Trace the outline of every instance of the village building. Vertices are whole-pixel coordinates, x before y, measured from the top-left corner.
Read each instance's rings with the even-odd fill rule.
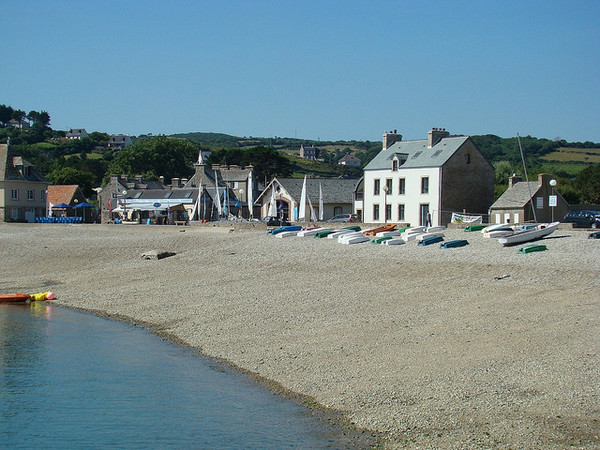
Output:
[[[163,181],[148,180],[144,180],[141,175],[137,175],[132,178],[125,174],[123,175],[111,175],[109,182],[106,184],[98,194],[99,203],[101,211],[101,223],[108,223],[112,221],[114,216],[113,212],[118,206],[119,201],[138,194],[139,191],[150,190],[164,190],[168,188]]]
[[[80,140],[89,136],[85,129],[69,129],[69,131],[65,133],[65,138],[71,140]]]
[[[88,223],[92,223],[96,221],[96,209],[93,205],[89,204],[81,189],[78,185],[50,185],[48,188],[47,200],[48,198],[48,216],[61,217],[80,217],[82,222]]]
[[[109,137],[108,143],[108,149],[122,149],[134,144],[129,135],[121,134],[114,134]]]
[[[313,145],[309,145],[301,144],[300,151],[300,157],[305,159],[314,160],[317,158],[317,150]]]
[[[33,165],[20,156],[13,154],[10,148],[10,144],[0,144],[0,221],[12,221],[35,222],[36,217],[46,216],[47,200],[47,193],[49,182]]]
[[[338,160],[338,165],[344,165],[354,167],[360,167],[362,163],[362,161],[357,157],[353,155],[348,153]]]
[[[363,221],[367,223],[406,223],[412,226],[426,225],[431,218],[431,225],[445,225],[450,222],[453,212],[486,215],[494,197],[494,169],[477,148],[468,136],[451,136],[445,129],[433,128],[428,133],[428,138],[422,140],[402,141],[402,137],[395,130],[383,134],[383,150],[363,168],[364,178],[362,208]]]
[[[562,220],[569,210],[569,205],[556,188],[556,182],[551,174],[543,173],[538,175],[538,180],[525,182],[522,177],[514,174],[509,178],[509,187],[494,203],[489,209],[490,223],[494,224],[507,223],[515,224],[533,222],[552,222]]]
[[[329,220],[335,215],[353,212],[353,192],[359,180],[355,179],[335,178],[306,178],[306,221]],[[261,218],[268,217],[272,198],[274,197],[276,205],[277,215],[285,220],[298,221],[304,178],[274,178],[258,197],[256,203],[260,208]],[[316,216],[310,217],[310,204]],[[321,192],[323,208],[320,209]]]

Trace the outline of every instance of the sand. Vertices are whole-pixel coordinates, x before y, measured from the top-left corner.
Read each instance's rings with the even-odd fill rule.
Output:
[[[446,239],[468,239],[471,245],[461,248],[418,247],[414,242],[402,246],[342,245],[327,239],[300,238],[274,239],[260,226],[191,226],[0,224],[0,293],[54,291],[59,304],[152,327],[154,331],[255,375],[275,390],[299,395],[309,406],[341,412],[341,417],[354,427],[376,433],[384,447],[459,448],[600,448],[600,240],[587,239],[588,231],[560,229],[543,241],[549,251],[524,254],[474,233],[448,229]],[[151,250],[175,252],[170,258],[145,260],[140,255]],[[511,275],[498,281],[493,277]]]

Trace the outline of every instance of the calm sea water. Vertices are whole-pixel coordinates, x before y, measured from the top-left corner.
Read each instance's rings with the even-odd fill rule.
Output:
[[[346,446],[325,422],[311,416],[299,405],[275,395],[243,375],[200,357],[191,350],[173,345],[141,328],[46,304],[0,305],[0,447],[43,448],[318,448]]]

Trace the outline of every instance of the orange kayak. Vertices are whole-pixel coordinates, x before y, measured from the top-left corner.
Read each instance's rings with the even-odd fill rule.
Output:
[[[391,231],[395,229],[396,225],[394,224],[389,224],[380,227],[364,231],[363,234],[366,236],[375,236],[376,234],[377,233],[387,231]]]
[[[6,303],[25,302],[29,300],[29,294],[17,293],[15,294],[0,294],[0,303]]]

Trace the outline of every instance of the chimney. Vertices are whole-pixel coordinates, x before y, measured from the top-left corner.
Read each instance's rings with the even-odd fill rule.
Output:
[[[398,135],[396,130],[392,130],[394,131],[386,132],[383,135],[383,150],[385,150],[393,145],[393,144],[402,140],[402,135]]]
[[[443,128],[432,128],[428,133],[428,148],[431,148],[441,141],[444,137],[445,138],[449,137],[450,133]]]
[[[517,183],[523,181],[522,177],[518,175],[515,173],[513,173],[513,175],[509,177],[509,188],[511,188]]]
[[[163,184],[164,184],[165,181],[164,176],[159,176],[159,182]]]
[[[179,188],[180,186],[180,178],[173,177],[171,181],[171,187],[174,188]]]
[[[185,186],[187,184],[189,180],[186,178],[182,178],[181,181],[182,186]]]
[[[142,181],[142,175],[135,175],[135,181],[141,183]]]

